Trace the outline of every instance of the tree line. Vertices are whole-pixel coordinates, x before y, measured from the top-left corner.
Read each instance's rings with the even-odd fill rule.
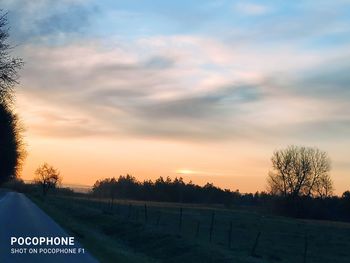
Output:
[[[223,190],[215,186],[211,183],[201,186],[195,184],[191,181],[188,183],[184,182],[183,178],[176,178],[173,180],[169,177],[166,178],[160,177],[154,181],[150,180],[146,180],[142,182],[138,181],[134,176],[129,175],[123,176],[122,175],[117,178],[108,178],[96,181],[92,188],[93,195],[100,197],[113,199],[117,198],[122,199],[151,200],[150,201],[176,202],[197,203],[229,203],[230,201],[238,192],[234,192],[228,189]]]
[[[304,198],[311,197],[324,199],[332,196],[333,192],[333,183],[330,177],[330,173],[331,162],[327,153],[315,148],[300,146],[289,146],[287,148],[275,151],[271,159],[272,165],[272,169],[269,173],[267,181],[268,183],[268,192],[263,194],[268,194],[285,198],[290,199]],[[181,177],[173,180],[169,177],[166,178],[160,177],[154,181],[148,180],[140,182],[134,177],[130,175],[125,175],[118,178],[107,178],[103,180],[98,180],[94,185],[92,190],[94,194],[113,199],[116,198],[128,198],[161,201],[182,202],[213,203],[226,203],[231,201],[241,195],[238,191],[232,191],[228,189],[221,189],[215,186],[211,183],[201,186],[193,184],[192,181],[185,183]]]
[[[220,204],[230,207],[255,207],[273,213],[297,217],[308,218],[350,221],[350,191],[345,191],[341,197],[333,195],[334,186],[330,176],[331,161],[327,153],[314,147],[294,146],[292,145],[274,152],[271,158],[271,169],[267,178],[267,192],[245,193],[219,188],[210,183],[200,186],[195,184],[191,181],[187,183],[181,177],[173,179],[160,177],[154,181],[148,180],[141,182],[131,175],[121,176],[117,178],[108,178],[96,181],[92,189],[92,195],[99,198],[118,199],[128,199],[152,201],[215,204]]]
[[[240,193],[238,190],[234,191],[219,188],[210,183],[200,186],[191,182],[185,183],[181,177],[173,179],[160,177],[154,181],[150,180],[146,180],[142,182],[138,181],[134,176],[129,175],[121,176],[117,178],[108,178],[96,181],[92,189],[91,195],[96,198],[108,199],[112,201],[119,199],[127,199],[147,201],[174,202],[185,203],[208,204],[220,204],[230,208],[249,208],[261,210],[270,213],[302,218],[306,218],[336,220],[350,221],[350,191],[344,192],[342,196],[313,196],[309,195],[289,196],[285,196],[270,192]]]

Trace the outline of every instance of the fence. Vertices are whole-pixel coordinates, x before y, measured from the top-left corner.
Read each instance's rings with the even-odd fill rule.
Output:
[[[186,238],[208,243],[228,249],[237,253],[242,253],[254,257],[262,257],[277,261],[284,259],[284,257],[293,258],[292,262],[311,262],[310,257],[310,248],[314,250],[314,255],[317,248],[316,246],[311,247],[311,243],[317,243],[317,240],[312,240],[312,234],[308,233],[309,229],[306,223],[302,224],[295,220],[286,219],[269,216],[265,217],[258,213],[220,209],[205,207],[190,207],[183,205],[146,202],[97,199],[76,198],[75,202],[88,206],[93,209],[97,209],[102,212],[127,222],[136,222],[141,223],[150,230],[177,235]],[[323,242],[327,245],[326,241]]]

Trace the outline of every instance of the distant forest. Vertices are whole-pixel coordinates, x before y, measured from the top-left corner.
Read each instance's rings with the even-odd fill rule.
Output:
[[[153,182],[152,180],[146,180],[142,182],[138,181],[134,176],[127,175],[125,176],[119,176],[119,178],[107,178],[103,180],[98,180],[94,185],[92,189],[94,195],[112,199],[116,198],[154,201],[171,202],[198,203],[220,203],[229,204],[236,197],[240,196],[239,192],[233,192],[227,189],[223,190],[210,183],[208,183],[202,187],[191,182],[185,183],[182,177],[173,180],[169,177],[166,178],[160,177]]]
[[[265,211],[271,213],[302,218],[306,218],[336,220],[350,221],[350,192],[346,190],[341,197],[333,196],[326,197],[294,196],[286,197],[274,194],[264,192],[248,193],[240,193],[238,190],[234,191],[219,188],[210,183],[200,186],[190,182],[186,184],[181,177],[173,179],[160,177],[154,181],[148,180],[141,182],[131,175],[127,175],[116,178],[107,178],[96,182],[92,189],[92,195],[98,198],[108,198],[113,202],[114,199],[128,199],[150,201],[189,203],[216,204],[221,204],[227,207],[249,207]]]

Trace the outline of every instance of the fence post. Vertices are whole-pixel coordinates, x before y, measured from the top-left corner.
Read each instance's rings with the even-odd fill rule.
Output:
[[[110,206],[110,200],[109,200],[107,195],[106,201],[104,205],[104,212],[110,211],[109,210]]]
[[[102,195],[101,193],[98,197],[99,205],[100,209],[102,210],[103,206],[102,208],[103,205],[102,200]]]
[[[128,214],[127,218],[130,219],[131,215],[132,204],[129,204],[128,209]]]
[[[138,221],[139,219],[139,209],[136,209],[135,212],[135,220]]]
[[[232,229],[233,225],[231,220],[230,223],[228,234],[229,232],[228,241],[228,248],[230,249],[231,248],[232,234]]]
[[[259,240],[261,233],[261,231],[259,231],[256,237],[251,253],[251,256],[256,256],[256,249],[258,245]]]
[[[145,203],[144,208],[145,222],[146,224],[148,220],[147,206],[147,203],[146,205]]]
[[[179,231],[181,234],[182,224],[182,219],[183,211],[182,207],[180,207],[180,211],[179,222]]]
[[[198,220],[197,223],[196,233],[196,237],[197,239],[199,235],[200,225],[200,220]]]
[[[213,211],[212,214],[210,228],[209,239],[210,243],[212,240],[212,236],[214,225],[215,215],[215,211]]]
[[[160,212],[159,210],[158,215],[156,223],[156,226],[159,226],[160,222],[161,214],[161,210]]]
[[[111,211],[114,212],[114,196],[111,201]]]
[[[305,240],[304,247],[303,262],[304,263],[306,263],[307,252],[308,248],[308,238],[307,233],[305,233],[304,240]]]

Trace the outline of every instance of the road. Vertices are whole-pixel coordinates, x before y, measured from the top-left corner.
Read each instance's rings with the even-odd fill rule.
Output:
[[[88,252],[76,254],[52,254],[36,253],[29,253],[29,248],[37,248],[39,253],[39,248],[76,248],[76,251],[82,251],[82,247],[76,240],[74,246],[27,246],[11,245],[11,237],[65,237],[69,236],[64,230],[45,213],[23,194],[14,192],[8,192],[0,191],[0,263],[23,263],[21,262],[29,263],[46,263],[44,262],[53,263],[78,263],[94,263],[99,262],[91,256]],[[11,253],[12,248],[27,248],[26,253]]]

